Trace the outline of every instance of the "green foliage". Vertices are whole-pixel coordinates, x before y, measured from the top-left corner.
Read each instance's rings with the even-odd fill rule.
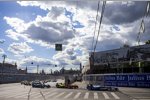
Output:
[[[146,44],[150,44],[150,40],[149,40],[144,43]]]

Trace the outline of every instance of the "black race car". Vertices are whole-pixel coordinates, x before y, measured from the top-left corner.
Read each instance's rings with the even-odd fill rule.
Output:
[[[88,90],[92,90],[103,91],[118,91],[118,88],[117,87],[109,86],[104,86],[98,85],[88,84],[87,87]]]
[[[22,84],[25,85],[31,85],[31,82],[26,80],[25,81],[21,81],[21,86]]]
[[[44,87],[49,88],[52,86],[44,84],[43,82],[37,81],[33,81],[32,83],[32,87],[35,88],[35,87],[40,88],[46,88]]]

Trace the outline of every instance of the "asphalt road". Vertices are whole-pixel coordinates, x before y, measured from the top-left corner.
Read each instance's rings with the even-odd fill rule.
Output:
[[[89,91],[85,89],[67,89],[49,88],[48,89],[46,88],[42,89],[38,88],[33,88],[30,86],[25,86],[18,83],[13,83],[15,84],[4,84],[0,85],[0,100],[97,100],[95,99],[100,100],[134,100],[127,95],[119,91],[118,92],[100,91]]]
[[[148,88],[130,88],[124,87],[120,87],[119,90],[124,94],[130,96],[130,98],[132,98],[134,100],[150,100],[150,89]]]

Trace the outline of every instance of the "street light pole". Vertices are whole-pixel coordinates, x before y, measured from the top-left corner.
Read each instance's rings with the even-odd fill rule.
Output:
[[[39,71],[39,65],[37,65],[37,75]]]
[[[4,79],[3,76],[3,71],[5,60],[5,58],[8,56],[4,54],[2,57],[3,57],[3,61],[2,68],[2,73],[1,71],[2,75],[2,83]]]
[[[2,54],[3,60],[2,69],[2,73],[3,75],[3,70],[5,62],[5,58],[8,56],[4,54],[3,56]]]

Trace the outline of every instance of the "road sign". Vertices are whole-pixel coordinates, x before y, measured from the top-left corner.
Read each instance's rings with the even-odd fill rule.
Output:
[[[62,44],[55,44],[55,50],[58,51],[62,51]]]

